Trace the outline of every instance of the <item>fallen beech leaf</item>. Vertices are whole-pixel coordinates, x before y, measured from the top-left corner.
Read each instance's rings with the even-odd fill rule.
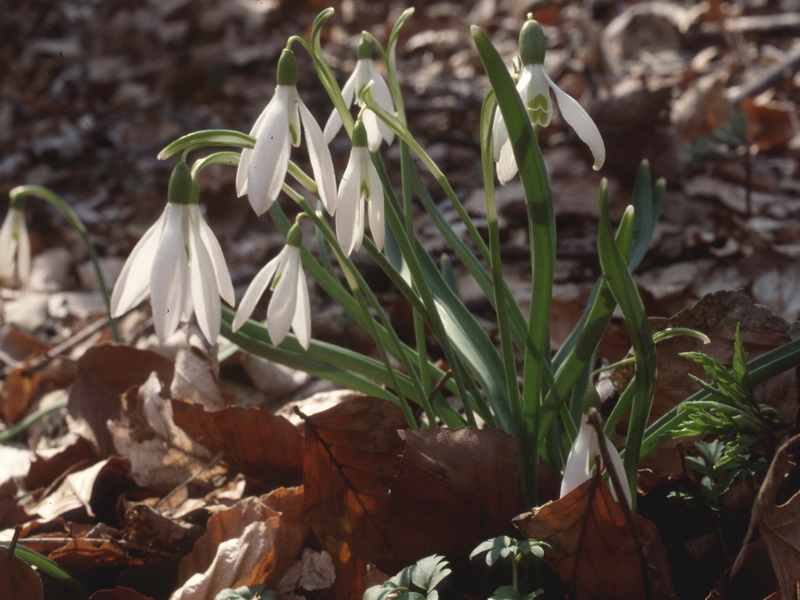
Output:
[[[88,439],[73,434],[69,434],[59,439],[59,446],[55,448],[37,449],[35,459],[31,464],[25,480],[25,487],[30,490],[42,487],[47,487],[68,470],[77,471],[76,467],[80,462],[87,466],[97,461],[97,457]]]
[[[746,549],[750,544],[755,543],[755,533],[757,529],[766,548],[780,588],[781,598],[788,599],[797,599],[800,586],[800,494],[796,473],[791,479],[792,471],[796,468],[800,451],[800,435],[790,439],[779,448],[771,464],[753,507],[752,518],[743,547],[731,570],[732,579],[742,567]],[[791,490],[783,489],[790,486]]]
[[[398,540],[388,537],[389,513],[389,489],[403,445],[396,431],[407,426],[401,410],[389,402],[369,397],[355,396],[334,407],[309,417],[306,421],[306,439],[304,473],[306,504],[312,528],[323,548],[333,556],[337,574],[335,597],[339,600],[360,600],[365,588],[364,578],[367,565],[375,556],[387,557]]]
[[[114,453],[114,444],[106,422],[119,418],[121,403],[120,398],[128,389],[143,384],[154,370],[163,382],[171,382],[173,375],[173,367],[169,360],[155,353],[126,346],[103,344],[89,349],[77,362],[76,378],[69,395],[68,412],[73,421],[70,425],[71,430],[92,441],[99,456],[105,457]]]
[[[654,523],[632,513],[639,540],[634,539],[622,508],[614,499],[602,476],[598,475],[558,500],[548,503],[516,518],[513,522],[524,536],[547,542],[551,546],[545,549],[545,561],[574,592],[577,600],[639,600],[649,597],[655,600],[674,598],[666,552]],[[646,564],[651,595],[646,594],[642,573],[642,558]]]
[[[67,475],[54,491],[26,509],[29,515],[38,515],[44,519],[48,520],[77,509],[84,508],[90,516],[109,517],[113,520],[114,509],[118,495],[134,486],[128,478],[130,467],[126,460],[116,457],[111,457],[88,468]]]
[[[392,483],[389,499],[391,519],[387,534],[392,541],[392,555],[372,562],[383,571],[393,573],[423,557],[433,554],[468,555],[473,548],[486,539],[514,532],[510,522],[524,507],[514,440],[511,436],[497,429],[478,429],[465,427],[457,429],[427,429],[405,430],[399,432],[406,443],[396,478]]]
[[[90,600],[154,600],[150,597],[144,595],[130,588],[122,586],[118,586],[112,589],[96,591],[90,598]]]
[[[280,486],[289,487],[302,482],[303,439],[296,427],[286,419],[254,407],[229,407],[219,411],[210,412],[197,405],[172,401],[174,423],[213,455],[223,452],[223,460],[233,469],[259,482],[270,490]]]
[[[34,395],[38,391],[41,380],[41,376],[37,373],[28,373],[25,366],[13,370],[8,374],[0,391],[0,417],[7,427],[16,424],[24,415]]]
[[[0,598],[6,599],[17,598],[27,600],[40,600],[44,598],[41,580],[32,567],[19,558],[15,556],[9,548],[0,547]]]
[[[301,559],[295,562],[286,573],[277,586],[276,590],[282,598],[298,591],[315,591],[330,588],[335,582],[335,569],[331,555],[324,551],[318,552],[304,547]]]
[[[308,531],[303,509],[303,488],[280,489],[266,496],[246,498],[230,508],[214,515],[208,520],[206,533],[198,539],[192,552],[181,560],[178,580],[184,583],[171,595],[170,600],[212,600],[221,589],[264,584],[266,589],[274,588],[298,555]]]
[[[194,485],[208,484],[223,467],[210,465],[211,456],[205,448],[195,442],[180,428],[175,425],[172,414],[172,403],[162,396],[162,384],[154,373],[147,380],[137,391],[132,389],[124,396],[121,415],[118,419],[110,421],[107,426],[119,455],[129,460],[131,464],[131,476],[138,485],[166,493],[172,491],[191,477]]]

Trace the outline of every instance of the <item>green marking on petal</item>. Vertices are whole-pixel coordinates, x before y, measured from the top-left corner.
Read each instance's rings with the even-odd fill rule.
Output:
[[[549,98],[543,95],[539,94],[535,96],[528,102],[527,107],[531,122],[538,125],[546,125],[548,121],[548,116],[551,109]]]
[[[292,146],[297,147],[300,142],[300,135],[299,131],[295,128],[293,124],[289,124],[289,130]]]

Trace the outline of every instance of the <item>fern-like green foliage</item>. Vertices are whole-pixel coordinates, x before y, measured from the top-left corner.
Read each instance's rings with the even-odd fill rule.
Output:
[[[694,444],[698,456],[686,456],[686,464],[699,477],[695,489],[677,492],[672,495],[691,500],[699,500],[716,510],[721,509],[721,497],[735,483],[747,476],[762,478],[768,466],[766,457],[773,452],[778,438],[785,433],[788,426],[773,407],[758,403],[754,396],[747,364],[747,358],[737,326],[735,337],[733,364],[731,371],[713,357],[697,352],[689,352],[680,354],[702,365],[709,381],[690,375],[710,395],[709,399],[685,402],[678,408],[683,420],[673,432],[673,438],[701,435],[707,439]]]

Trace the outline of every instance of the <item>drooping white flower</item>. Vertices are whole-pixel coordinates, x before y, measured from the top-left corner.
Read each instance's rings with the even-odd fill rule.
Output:
[[[389,88],[377,69],[372,57],[372,47],[366,36],[362,36],[357,52],[357,60],[355,69],[342,88],[342,95],[346,105],[351,106],[354,102],[361,107],[360,91],[372,80],[374,97],[379,106],[391,114],[395,113],[395,108]],[[394,138],[394,132],[370,110],[366,108],[361,115],[367,130],[369,151],[377,151],[382,141],[385,140],[387,144],[391,144]],[[342,126],[342,122],[338,111],[334,109],[327,122],[324,131],[325,142],[330,143]]]
[[[277,83],[274,95],[256,121],[250,133],[256,139],[255,148],[242,150],[236,178],[237,196],[246,194],[254,211],[259,215],[267,211],[278,196],[287,173],[291,146],[299,146],[302,131],[307,142],[309,159],[322,203],[331,215],[335,210],[336,183],[331,155],[319,126],[299,96],[296,87],[298,77],[296,60],[291,50],[284,49],[279,61]]]
[[[545,39],[540,25],[535,20],[529,19],[524,25],[520,34],[520,55],[523,67],[516,87],[533,125],[547,126],[552,121],[553,109],[550,93],[552,89],[564,120],[573,128],[578,136],[591,150],[594,161],[593,168],[599,171],[605,160],[605,147],[597,126],[579,103],[559,88],[543,69],[545,50]],[[517,173],[517,166],[503,117],[498,109],[495,115],[492,129],[494,152],[499,182],[505,184]]]
[[[136,245],[125,263],[112,293],[111,302],[112,317],[120,316],[139,304],[150,294],[155,328],[159,340],[164,341],[175,332],[180,322],[188,320],[193,312],[199,326],[209,343],[214,344],[220,332],[220,296],[232,306],[235,301],[233,287],[219,243],[200,213],[193,187],[195,183],[185,163],[179,162],[170,179],[168,203],[163,213]]]
[[[15,276],[23,288],[27,283],[29,278],[31,266],[31,254],[29,237],[24,216],[24,210],[21,203],[12,202],[0,230],[0,280],[10,284],[15,281]]]
[[[371,159],[367,145],[367,133],[365,124],[359,118],[354,127],[352,140],[353,144],[349,161],[340,183],[337,200],[336,227],[337,237],[345,255],[349,256],[351,252],[360,248],[363,240],[365,204],[373,240],[379,251],[383,248],[385,236],[384,209],[384,193],[380,179]]]
[[[560,497],[563,497],[586,481],[595,476],[596,457],[602,457],[597,433],[595,429],[584,417],[577,435],[570,450],[565,466],[561,486]],[[624,478],[625,470],[619,453],[608,438],[603,434],[604,441],[615,472],[623,481],[623,490],[627,500],[628,506],[631,506],[631,495],[628,485]],[[618,502],[617,494],[612,484],[611,493]]]
[[[255,277],[244,294],[232,324],[233,331],[238,330],[252,314],[258,301],[272,282],[273,294],[267,310],[267,327],[271,341],[275,345],[281,344],[291,328],[304,350],[309,348],[311,321],[309,296],[306,278],[302,267],[300,251],[301,232],[296,223],[287,234],[287,243],[280,253],[267,263]]]

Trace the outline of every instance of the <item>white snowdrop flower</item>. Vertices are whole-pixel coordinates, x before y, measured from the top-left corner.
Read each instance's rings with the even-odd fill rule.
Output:
[[[364,234],[364,221],[365,203],[367,210],[370,230],[375,244],[380,251],[383,247],[385,236],[384,207],[384,194],[382,184],[369,154],[366,124],[359,118],[354,127],[352,140],[353,145],[349,161],[339,186],[337,201],[336,226],[337,237],[345,255],[349,256],[354,250],[358,250],[361,246]]]
[[[154,324],[157,336],[163,342],[175,332],[180,322],[188,320],[194,314],[202,332],[209,343],[216,343],[220,328],[220,296],[232,306],[235,300],[232,282],[218,241],[200,213],[195,183],[185,162],[179,162],[170,178],[167,207],[159,218],[136,245],[125,263],[112,293],[111,310],[114,317],[120,316],[141,303],[149,294],[152,302]]]
[[[564,470],[561,486],[560,497],[563,497],[586,481],[595,476],[596,457],[602,457],[597,434],[593,426],[584,417],[577,435],[570,450]],[[622,480],[624,493],[629,507],[632,505],[631,493],[624,478],[625,470],[619,453],[608,438],[604,435],[604,442],[611,460],[614,471]],[[612,484],[611,490],[613,497],[619,502],[617,494]]]
[[[573,128],[578,136],[591,150],[594,160],[593,168],[598,171],[605,162],[605,147],[597,126],[582,106],[557,86],[543,69],[543,65],[546,46],[543,31],[537,21],[530,19],[522,27],[519,43],[523,68],[516,87],[534,125],[547,126],[551,122],[553,110],[550,94],[551,89],[564,119]],[[497,109],[492,127],[494,158],[497,164],[497,175],[501,183],[506,184],[517,172],[517,166],[503,117]]]
[[[357,50],[357,60],[355,69],[342,88],[342,95],[346,105],[351,106],[354,102],[359,106],[363,105],[359,97],[362,90],[371,80],[373,83],[372,90],[378,105],[389,113],[394,115],[395,109],[391,94],[387,84],[378,71],[372,57],[372,47],[368,39],[363,34]],[[361,115],[367,130],[369,151],[377,151],[382,141],[391,144],[394,138],[394,132],[370,110],[366,108]],[[334,109],[327,122],[324,131],[325,142],[330,143],[342,126],[342,122],[338,111]]]
[[[0,281],[12,284],[16,278],[23,287],[27,284],[29,278],[31,266],[31,255],[30,242],[24,216],[24,203],[12,200],[4,221],[0,229]]]
[[[297,64],[293,51],[284,49],[278,64],[277,85],[273,96],[256,121],[250,133],[256,139],[255,148],[242,150],[236,178],[237,196],[246,194],[254,211],[260,216],[269,209],[278,196],[287,173],[291,146],[299,146],[302,130],[308,146],[308,153],[314,177],[318,186],[320,199],[330,214],[335,212],[336,183],[331,155],[319,126],[299,96],[296,87],[298,76]]]
[[[285,246],[280,253],[267,263],[255,277],[244,294],[232,324],[233,331],[237,331],[253,313],[257,303],[272,282],[273,294],[267,310],[267,327],[270,339],[274,345],[279,345],[291,329],[304,349],[309,349],[311,322],[309,296],[306,278],[301,262],[300,245],[302,240],[300,227],[296,223],[288,232]]]

